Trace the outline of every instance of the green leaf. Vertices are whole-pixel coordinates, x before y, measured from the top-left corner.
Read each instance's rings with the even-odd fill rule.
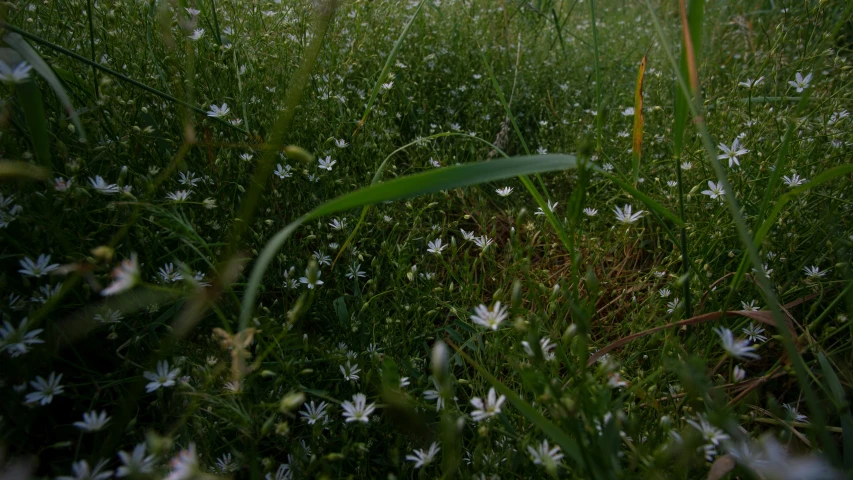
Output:
[[[248,325],[263,276],[276,254],[295,230],[304,222],[335,213],[381,202],[401,199],[438,191],[468,186],[531,174],[563,170],[577,167],[577,158],[571,155],[551,154],[507,158],[436,169],[413,175],[399,178],[383,183],[368,186],[325,203],[286,226],[270,239],[257,258],[246,287],[241,307],[240,322],[240,330],[245,329]]]
[[[73,106],[61,83],[50,67],[32,47],[17,33],[9,32],[4,37],[4,41],[16,51],[44,78],[54,91],[66,109],[72,122],[77,130],[80,140],[86,141],[85,133],[76,111]]]
[[[37,180],[47,180],[50,176],[50,172],[47,168],[38,167],[22,161],[0,161],[0,179],[15,178],[25,178]]]

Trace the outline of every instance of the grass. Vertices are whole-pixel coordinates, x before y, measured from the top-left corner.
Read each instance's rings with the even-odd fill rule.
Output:
[[[851,387],[851,155],[851,9],[842,2],[511,2],[463,1],[101,2],[62,0],[4,4],[2,60],[13,69],[23,60],[35,68],[4,80],[0,128],[0,224],[3,301],[0,328],[0,469],[21,478],[429,478],[846,478],[853,474],[853,420],[847,403]]]

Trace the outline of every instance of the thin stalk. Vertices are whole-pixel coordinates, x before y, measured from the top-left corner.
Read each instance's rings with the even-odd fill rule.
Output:
[[[690,270],[691,264],[688,247],[687,239],[686,226],[680,229],[680,246],[682,253],[683,292],[685,304],[685,313],[688,318],[692,317],[692,301],[690,289]],[[686,224],[684,208],[684,198],[681,163],[681,155],[680,151],[676,157],[676,169],[678,188],[679,217]]]
[[[95,45],[94,38],[93,15],[92,0],[87,0],[87,12],[90,41],[90,53],[92,62],[95,62]],[[95,98],[99,98],[99,85],[97,69],[93,65],[92,67]]]
[[[590,7],[593,32],[594,60],[594,66],[596,81],[596,100],[597,104],[596,127],[596,141],[597,151],[601,152],[602,146],[601,144],[602,140],[603,118],[602,106],[601,81],[599,59],[599,48],[598,33],[595,12],[595,0],[590,0]]]
[[[218,22],[217,10],[216,7],[215,0],[210,0],[214,25],[214,31],[215,35],[218,45],[222,45],[220,30]]]

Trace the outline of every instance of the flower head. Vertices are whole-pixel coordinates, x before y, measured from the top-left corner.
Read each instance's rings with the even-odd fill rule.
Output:
[[[501,406],[504,402],[506,398],[504,395],[498,397],[493,387],[491,387],[485,400],[478,397],[471,398],[470,404],[475,407],[471,414],[474,421],[479,422],[497,415],[501,413]]]
[[[630,224],[634,223],[642,217],[645,212],[642,210],[633,213],[633,208],[630,204],[626,204],[620,209],[619,207],[615,207],[613,211],[616,217],[617,221],[623,224]]]
[[[558,462],[564,457],[559,446],[550,447],[547,438],[534,448],[528,444],[527,449],[535,465],[542,465],[548,468],[555,468]]]
[[[51,372],[47,380],[38,375],[35,380],[29,383],[34,389],[34,391],[26,395],[25,399],[26,403],[38,403],[43,406],[51,403],[54,396],[64,392],[64,387],[60,385],[62,374],[56,375],[56,372]]]
[[[146,389],[147,393],[150,393],[162,387],[163,388],[174,386],[176,378],[180,370],[179,368],[170,369],[167,359],[157,362],[156,372],[147,371],[142,375],[151,382],[147,384]]]
[[[344,401],[341,406],[344,410],[343,415],[347,423],[357,421],[367,423],[369,422],[369,415],[373,413],[375,409],[375,405],[372,403],[367,405],[367,397],[363,394],[360,393],[353,395],[353,401]]]
[[[428,450],[422,450],[418,449],[413,451],[411,455],[406,455],[406,460],[415,462],[415,468],[421,468],[431,463],[434,459],[440,450],[440,448],[436,442],[433,442],[430,446]]]
[[[490,309],[484,303],[474,308],[474,314],[469,317],[476,324],[489,329],[496,331],[504,320],[508,317],[507,308],[498,301]]]
[[[728,160],[730,168],[736,165],[740,166],[739,157],[748,153],[750,151],[740,146],[740,141],[737,137],[730,148],[721,142],[717,147],[723,152],[717,156],[719,160]]]
[[[87,432],[95,432],[103,429],[109,421],[110,418],[105,411],[98,412],[93,410],[83,414],[83,420],[81,421],[74,422],[73,425]]]
[[[807,88],[809,88],[813,75],[812,73],[808,73],[804,78],[801,72],[797,72],[795,76],[795,81],[789,81],[788,84],[797,89],[795,90],[799,93],[803,92]]]
[[[228,107],[227,103],[223,103],[221,107],[211,103],[210,110],[206,112],[208,117],[217,118],[222,118],[226,116],[230,113],[230,107]]]
[[[737,340],[734,338],[731,330],[720,327],[714,329],[720,338],[723,348],[727,352],[733,357],[739,359],[750,358],[755,359],[759,358],[759,354],[755,353],[754,348],[750,345],[748,340]]]
[[[130,258],[122,261],[111,273],[112,281],[109,286],[101,291],[101,295],[106,296],[114,295],[131,289],[139,280],[139,267],[136,253],[132,253]]]

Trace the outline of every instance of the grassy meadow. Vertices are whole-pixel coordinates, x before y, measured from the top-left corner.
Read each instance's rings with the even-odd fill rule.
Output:
[[[841,479],[853,476],[853,417],[848,399],[853,387],[853,271],[850,264],[853,247],[853,4],[837,0],[406,0],[11,0],[0,5],[0,288],[0,478],[77,479],[350,478]]]

